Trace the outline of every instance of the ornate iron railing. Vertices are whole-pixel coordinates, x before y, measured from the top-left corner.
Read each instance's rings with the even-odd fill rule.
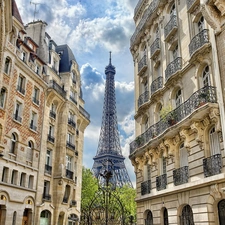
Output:
[[[146,131],[137,137],[134,141],[130,143],[130,154],[132,154],[137,148],[141,147],[150,141],[156,136],[157,136],[176,123],[182,120],[196,110],[196,109],[204,104],[211,102],[212,103],[217,103],[216,88],[211,86],[206,86],[192,94],[191,97],[178,107],[170,112],[163,118],[158,122],[149,127]]]
[[[181,57],[177,57],[176,59],[169,64],[168,65],[165,71],[165,75],[166,81],[174,74],[178,71],[182,69],[182,59]]]
[[[165,189],[166,189],[167,181],[167,174],[163,174],[163,175],[156,177],[156,187],[158,191]]]
[[[138,107],[139,107],[145,103],[149,100],[149,91],[145,91],[144,93],[139,96],[138,101]]]
[[[49,114],[49,116],[55,119],[56,119],[56,114],[52,109]]]
[[[151,87],[151,94],[155,93],[156,91],[163,87],[163,77],[161,76],[157,78],[152,82]]]
[[[55,140],[56,139],[52,136],[51,135],[51,134],[48,134],[48,141],[52,142],[53,144]]]
[[[76,128],[76,124],[74,120],[70,118],[68,120],[68,124],[72,126],[74,128]]]
[[[207,177],[211,176],[221,173],[222,165],[222,159],[221,154],[215,154],[210,157],[206,158],[203,159],[203,162],[204,176]]]
[[[191,57],[193,53],[194,53],[205,44],[208,43],[209,43],[209,38],[208,31],[209,30],[205,29],[203,30],[196,35],[194,36],[189,45],[189,53]]]
[[[81,106],[79,106],[79,110],[81,114],[89,120],[90,120],[90,114]]]
[[[142,69],[143,67],[147,66],[147,58],[146,53],[138,63],[138,74]]]
[[[51,176],[52,170],[52,166],[45,164],[45,173],[50,174]]]
[[[177,16],[175,15],[173,16],[172,16],[170,20],[167,24],[164,29],[164,35],[166,39],[167,37],[173,29],[178,27],[177,24]]]
[[[137,12],[142,4],[145,0],[139,0],[134,10],[134,14],[135,16]]]
[[[141,20],[136,28],[134,33],[131,38],[130,41],[131,46],[133,45],[138,35],[144,27],[145,23],[149,20],[152,15],[156,10],[158,7],[160,1],[158,0],[153,0],[146,11],[145,11],[144,15],[143,15]]]
[[[52,79],[49,83],[49,87],[52,88],[64,98],[66,98],[66,91],[58,84],[53,80]]]
[[[186,0],[187,5],[187,9],[190,9],[194,2],[196,2],[196,0]]]
[[[141,183],[141,195],[149,194],[151,191],[151,180],[147,180],[147,181]]]
[[[46,200],[50,201],[51,199],[51,195],[47,193],[43,193],[43,199]]]
[[[161,39],[157,38],[156,39],[150,47],[151,56],[158,50],[160,50],[160,40]]]
[[[75,145],[72,143],[67,141],[67,142],[66,146],[71,149],[74,150],[75,150]]]
[[[73,172],[67,169],[66,170],[66,177],[70,179],[73,179]]]
[[[186,166],[173,170],[173,176],[174,184],[175,186],[183,184],[188,182],[189,175],[189,171],[188,166]]]
[[[73,96],[70,96],[70,99],[73,103],[77,104],[77,102]]]

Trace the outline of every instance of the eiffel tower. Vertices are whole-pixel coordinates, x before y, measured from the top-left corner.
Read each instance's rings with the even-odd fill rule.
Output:
[[[104,176],[104,171],[111,171],[113,175],[111,180],[116,186],[121,187],[125,185],[130,186],[128,187],[133,187],[126,169],[124,162],[125,158],[123,157],[120,144],[118,127],[117,120],[116,104],[115,87],[114,77],[116,72],[114,67],[111,63],[111,53],[110,51],[109,64],[105,69],[106,79],[103,112],[101,130],[99,140],[97,153],[95,157],[93,158],[94,160],[92,171],[95,177],[96,177],[100,180],[101,176]]]

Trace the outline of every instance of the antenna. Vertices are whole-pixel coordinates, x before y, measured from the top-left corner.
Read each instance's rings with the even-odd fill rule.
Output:
[[[38,12],[36,9],[37,5],[42,4],[40,3],[30,1],[30,4],[34,4],[35,7],[34,12],[34,16],[33,23],[35,20],[35,16]]]

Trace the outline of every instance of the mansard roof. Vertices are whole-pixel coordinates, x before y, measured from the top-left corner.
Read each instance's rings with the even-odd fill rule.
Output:
[[[23,23],[23,22],[20,14],[15,0],[12,0],[12,14],[22,25]]]

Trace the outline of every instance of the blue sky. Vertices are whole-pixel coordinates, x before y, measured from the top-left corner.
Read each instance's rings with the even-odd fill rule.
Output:
[[[138,0],[106,0],[102,1],[94,0],[30,0],[16,0],[24,25],[34,20],[34,13],[35,5],[32,3],[37,3],[36,8],[35,20],[42,20],[48,22],[47,32],[58,45],[67,43],[72,50],[79,65],[80,69],[82,83],[83,97],[85,101],[85,109],[91,114],[91,122],[85,131],[83,165],[88,168],[92,168],[93,160],[97,150],[102,118],[105,83],[105,76],[104,71],[109,62],[109,51],[112,51],[112,63],[116,68],[115,84],[116,88],[117,113],[122,152],[126,158],[125,163],[132,182],[135,184],[135,176],[133,168],[128,158],[129,154],[129,144],[134,138],[134,85],[133,60],[129,48],[130,40],[135,28],[133,18],[134,13],[134,8]]]

